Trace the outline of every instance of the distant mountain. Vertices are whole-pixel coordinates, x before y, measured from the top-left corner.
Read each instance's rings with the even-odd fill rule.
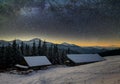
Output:
[[[70,44],[65,42],[63,43],[61,43],[61,45],[70,46],[74,46],[74,44]]]
[[[72,44],[70,44],[65,42],[61,44],[58,44],[59,49],[63,49],[68,50],[66,49],[70,48],[70,50],[76,53],[97,53],[102,52],[107,50],[103,48],[99,49],[101,48],[87,47],[82,47]],[[26,44],[32,47],[34,41],[35,42],[37,47],[39,43],[39,40],[41,39],[35,38],[33,39],[32,39],[28,41],[23,41],[25,45]],[[4,45],[5,46],[9,45],[7,44],[12,44],[13,41],[5,41],[1,40],[0,42],[0,46]],[[21,46],[21,43],[22,41],[18,39],[16,39],[16,43],[20,46]],[[53,44],[55,43],[47,42],[46,43],[49,48],[52,44]],[[41,41],[41,45],[43,43],[42,39]]]
[[[4,45],[5,46],[9,45],[9,42],[2,40],[0,40],[0,46]]]
[[[81,47],[74,44],[70,44],[65,42],[64,43],[58,44],[58,48],[61,49],[65,49],[66,51],[69,47],[71,51],[75,53],[97,53],[104,52],[108,50],[111,50],[111,48],[109,49],[110,48],[98,47]],[[36,44],[37,47],[39,43],[39,39],[41,42],[42,45],[44,41],[41,40],[42,39],[35,38],[33,39],[32,39],[28,41],[23,41],[25,45],[26,44],[32,47],[34,41]],[[10,45],[8,44],[12,44],[13,41],[8,41],[0,40],[0,46],[4,45],[5,46]],[[21,46],[21,43],[22,41],[18,39],[16,39],[16,43],[20,46]],[[53,44],[55,43],[47,42],[46,43],[49,48],[52,44]]]

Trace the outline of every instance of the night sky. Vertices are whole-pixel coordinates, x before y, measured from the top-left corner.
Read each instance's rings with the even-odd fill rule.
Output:
[[[92,10],[88,9],[88,10],[83,9],[79,9],[75,8],[72,10],[65,12],[57,11],[53,11],[49,10],[49,4],[47,4],[46,6],[45,4],[44,10],[40,7],[30,7],[22,8],[18,11],[16,15],[9,17],[8,17],[6,21],[2,21],[0,24],[0,39],[3,40],[9,40],[18,39],[25,40],[29,40],[33,38],[40,38],[40,39],[55,43],[59,43],[66,42],[82,46],[119,46],[120,48],[120,12],[118,12],[119,10],[114,11],[114,8],[112,12],[110,11],[100,11],[104,9]]]

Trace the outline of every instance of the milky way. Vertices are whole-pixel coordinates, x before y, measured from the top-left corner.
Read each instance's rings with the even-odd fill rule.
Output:
[[[15,16],[7,17],[9,18],[7,21],[1,22],[0,33],[0,39],[5,40],[11,40],[16,38],[19,39],[27,40],[33,38],[39,38],[53,42],[58,43],[65,42],[74,43],[81,46],[120,46],[120,22],[120,17],[116,15],[118,15],[120,15],[120,13],[113,10],[112,12],[108,11],[110,10],[105,11],[104,12],[102,8],[100,9],[95,8],[85,9],[78,9],[77,7],[73,7],[75,8],[70,10],[64,9],[63,8],[59,11],[51,11],[49,7],[51,6],[47,3],[46,2],[44,9],[38,6],[26,7],[22,7]],[[113,14],[111,13],[116,13],[115,14],[115,15]]]

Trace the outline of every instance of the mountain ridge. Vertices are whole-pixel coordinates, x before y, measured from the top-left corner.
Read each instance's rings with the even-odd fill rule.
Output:
[[[103,52],[107,50],[111,50],[113,48],[106,48],[98,46],[96,47],[88,47],[90,46],[86,47],[82,47],[74,44],[66,43],[68,42],[64,42],[60,44],[57,44],[59,49],[63,49],[67,50],[69,48],[73,51],[79,53],[98,53]],[[24,42],[24,44],[26,44],[30,46],[31,48],[32,46],[35,41],[37,47],[39,44],[39,42],[40,40],[42,45],[44,41],[38,38],[34,38],[32,39],[27,41],[23,41],[18,39],[16,39],[16,42],[20,47],[22,42]],[[10,45],[8,44],[12,44],[13,40],[11,41],[0,40],[0,46],[4,45],[5,46]],[[54,44],[56,44],[51,42],[46,42],[47,46],[49,47]],[[116,49],[115,47],[114,49]]]

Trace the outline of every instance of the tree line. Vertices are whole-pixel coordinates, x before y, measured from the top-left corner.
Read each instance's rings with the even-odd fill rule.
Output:
[[[103,52],[99,53],[100,55],[104,57],[111,56],[120,55],[120,48],[116,49],[110,50]]]
[[[43,43],[40,39],[38,45],[36,45],[36,42],[33,42],[32,46],[29,45],[23,42],[20,43],[22,44],[17,44],[15,39],[12,44],[8,43],[10,44],[6,46],[4,45],[3,44],[0,48],[0,69],[4,69],[11,68],[15,66],[15,64],[22,64],[22,63],[24,60],[24,58],[22,57],[27,56],[47,56],[47,57],[51,62],[51,63],[55,65],[56,64],[64,64],[67,58],[66,59],[66,54],[69,53],[70,53],[70,48],[66,49],[68,50],[60,49],[59,49],[57,44],[52,44],[48,47],[46,42],[44,41]]]

